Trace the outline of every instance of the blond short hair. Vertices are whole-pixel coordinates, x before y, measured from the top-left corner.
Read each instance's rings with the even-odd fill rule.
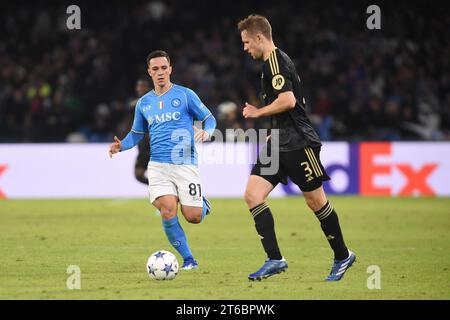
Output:
[[[238,22],[238,30],[241,32],[245,30],[253,35],[257,32],[261,32],[268,40],[272,40],[272,29],[270,24],[267,18],[261,15],[252,14]]]

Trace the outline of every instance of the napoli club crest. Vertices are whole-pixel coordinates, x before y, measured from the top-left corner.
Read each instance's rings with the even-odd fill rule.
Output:
[[[171,103],[173,107],[178,107],[182,104],[181,103],[180,99],[176,98],[174,99],[173,99]]]

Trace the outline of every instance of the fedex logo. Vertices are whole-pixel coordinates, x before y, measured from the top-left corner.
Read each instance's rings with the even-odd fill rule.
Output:
[[[430,176],[435,172],[438,167],[438,162],[434,161],[427,161],[423,162],[419,165],[413,166],[414,157],[415,157],[413,150],[409,154],[409,159],[405,159],[395,161],[391,161],[384,164],[375,163],[375,157],[380,156],[385,156],[389,159],[392,153],[392,143],[361,143],[359,146],[359,154],[360,166],[359,170],[360,194],[365,195],[390,195],[394,194],[393,190],[395,183],[385,186],[377,186],[375,183],[377,176],[387,176],[391,178],[396,174],[400,174],[403,178],[404,182],[400,187],[395,194],[403,196],[420,195],[431,196],[435,196],[436,192],[428,181]]]
[[[390,195],[411,196],[415,195],[428,196],[435,196],[438,191],[442,192],[448,189],[438,178],[433,185],[432,179],[444,164],[446,157],[443,153],[440,162],[430,146],[423,146],[419,143],[400,143],[380,142],[378,143],[360,143],[344,144],[337,147],[332,145],[324,147],[321,153],[322,162],[328,174],[333,179],[322,184],[327,194],[356,194],[376,196]],[[298,189],[291,183],[284,187],[284,191],[289,194],[296,194]],[[343,153],[342,148],[347,148],[348,154]],[[444,167],[443,172],[447,173]]]

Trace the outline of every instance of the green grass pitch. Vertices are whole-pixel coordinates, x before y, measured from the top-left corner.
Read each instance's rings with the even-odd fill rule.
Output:
[[[230,299],[295,299],[450,299],[450,198],[398,198],[334,197],[330,198],[338,213],[347,245],[357,254],[357,261],[340,282],[330,283],[322,281],[329,271],[332,261],[331,251],[315,217],[307,208],[301,196],[268,200],[275,217],[276,230],[282,252],[289,264],[288,271],[260,282],[250,282],[246,276],[260,267],[266,257],[243,199],[211,199],[214,212],[200,225],[191,225],[180,219],[187,234],[191,248],[200,265],[200,270],[180,271],[173,281],[155,281],[148,277],[145,266],[148,256],[156,250],[163,249],[176,253],[180,262],[181,258],[166,240],[160,220],[147,200],[8,200],[0,202],[0,299]],[[65,284],[69,276],[66,269],[71,265],[78,265],[81,271],[81,290],[68,290]],[[370,265],[379,266],[381,273],[381,289],[368,289],[367,284],[370,274],[367,270]]]

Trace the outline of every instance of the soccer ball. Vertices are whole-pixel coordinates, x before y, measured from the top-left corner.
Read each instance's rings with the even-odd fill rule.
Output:
[[[168,251],[163,250],[159,250],[151,255],[148,259],[146,267],[150,278],[158,280],[171,280],[175,278],[177,274],[179,269],[179,265],[177,259],[175,255]]]

